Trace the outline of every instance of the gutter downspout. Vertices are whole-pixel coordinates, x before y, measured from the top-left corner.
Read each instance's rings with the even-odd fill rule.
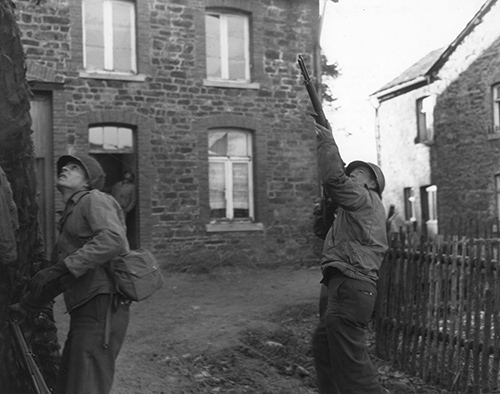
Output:
[[[381,149],[381,140],[380,125],[379,110],[381,103],[378,99],[377,97],[372,96],[370,100],[370,102],[375,111],[375,122],[374,129],[375,135],[376,151],[377,165],[382,168]]]

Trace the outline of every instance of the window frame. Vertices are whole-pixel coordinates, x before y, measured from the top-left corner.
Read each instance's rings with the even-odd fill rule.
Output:
[[[253,132],[244,129],[232,128],[214,128],[208,130],[208,134],[223,131],[228,133],[233,132],[244,133],[246,137],[247,149],[249,156],[219,155],[208,155],[209,169],[211,163],[224,163],[224,185],[225,207],[226,213],[224,217],[218,218],[214,218],[209,215],[211,223],[230,222],[255,222],[254,183],[253,159],[254,155],[253,146]],[[248,217],[234,217],[233,176],[234,175],[233,168],[233,163],[247,163],[248,169]],[[209,193],[209,213],[212,209]],[[210,191],[210,175],[208,178],[208,186]]]
[[[83,62],[83,67],[87,72],[123,75],[136,75],[138,71],[137,68],[138,61],[137,56],[137,2],[133,0],[103,0],[102,6],[103,8],[103,42],[104,50],[103,69],[93,68],[88,69],[87,49],[86,42],[87,30],[85,17],[86,11],[86,1],[82,1],[81,5],[82,19],[82,40]],[[130,71],[122,71],[114,69],[115,60],[114,57],[113,16],[112,3],[125,3],[131,5],[132,14],[130,18],[131,25],[130,38],[131,57],[130,60]]]
[[[428,95],[420,97],[416,100],[416,111],[417,133],[415,140],[416,143],[431,143],[434,139],[434,113],[435,103],[436,99],[434,95]],[[430,110],[426,110],[425,106],[428,106]]]
[[[88,151],[91,154],[134,154],[136,146],[135,135],[135,129],[129,125],[115,124],[106,123],[102,124],[92,124],[87,127]],[[103,142],[104,140],[104,128],[111,127],[116,128],[118,134],[120,129],[125,129],[130,131],[130,135],[132,144],[130,148],[126,148],[108,149],[104,148],[104,142],[102,148],[95,148],[91,147],[91,140],[90,135],[91,129],[103,128]]]
[[[496,204],[496,211],[497,221],[499,221],[500,223],[500,173],[496,173],[494,177],[495,186]]]
[[[415,191],[413,187],[405,187],[403,190],[404,199],[405,219],[407,221],[411,222],[415,222],[417,221],[416,216],[416,204]]]
[[[208,15],[217,15],[219,18],[219,27],[220,63],[221,73],[220,77],[209,76],[207,68],[208,64],[207,59],[207,54],[205,54],[205,59],[206,65],[205,70],[206,82],[220,82],[242,84],[248,84],[252,81],[251,70],[251,44],[250,29],[251,23],[249,14],[244,12],[230,11],[211,9],[207,9],[205,12],[205,23]],[[227,18],[231,16],[236,16],[243,17],[244,23],[243,32],[245,43],[244,53],[245,69],[245,77],[242,79],[229,79],[229,57],[228,38],[229,36],[227,28],[228,28]],[[205,48],[207,48],[207,41],[206,26],[205,29]]]
[[[497,82],[491,86],[492,111],[493,119],[493,129],[492,129],[494,134],[500,134],[500,82]]]
[[[428,215],[427,223],[428,222],[435,222],[438,220],[437,201],[437,186],[435,185],[430,185],[425,188],[425,189],[427,197]]]

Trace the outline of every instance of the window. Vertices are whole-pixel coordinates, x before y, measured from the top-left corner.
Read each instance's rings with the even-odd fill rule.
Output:
[[[247,15],[213,12],[208,11],[205,17],[206,35],[206,65],[207,79],[212,80],[224,80],[242,82],[250,82],[249,47],[249,19]]]
[[[133,131],[131,128],[108,125],[103,126],[95,126],[89,128],[89,153],[134,153],[133,138]]]
[[[497,214],[497,219],[500,219],[500,174],[496,174],[498,175],[495,175],[495,186],[496,196]]]
[[[416,222],[415,203],[414,189],[410,187],[406,188],[404,188],[404,198],[405,216],[405,220],[408,221],[412,222]]]
[[[500,133],[500,83],[496,84],[492,87],[493,111],[493,132],[496,133]]]
[[[83,48],[84,68],[88,71],[101,72],[136,73],[135,14],[135,2],[124,0],[84,0],[82,4],[83,20]]]
[[[438,226],[437,215],[437,186],[433,185],[426,186],[422,186],[420,189],[420,195],[422,218],[423,223],[425,223],[425,227],[421,229],[428,236],[434,237],[433,236],[437,235]]]
[[[253,219],[254,214],[253,201],[252,141],[250,132],[232,129],[217,129],[209,131],[209,194],[210,216],[211,221],[242,219]]]
[[[432,142],[434,135],[434,125],[433,114],[435,103],[435,96],[427,96],[418,99],[416,103],[417,109],[417,135],[416,142]]]
[[[433,185],[426,187],[427,200],[428,212],[428,221],[437,221],[437,186]]]

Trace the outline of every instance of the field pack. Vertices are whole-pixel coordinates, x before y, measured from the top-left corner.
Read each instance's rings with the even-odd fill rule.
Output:
[[[164,279],[156,259],[150,251],[145,249],[139,249],[135,250],[131,250],[127,253],[116,257],[111,260],[109,266],[110,274],[114,280],[117,292],[127,299],[133,301],[141,301],[149,297],[164,285]]]

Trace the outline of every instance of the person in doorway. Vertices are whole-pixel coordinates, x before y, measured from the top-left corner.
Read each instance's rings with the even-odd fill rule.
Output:
[[[104,173],[98,161],[87,155],[64,155],[57,160],[57,188],[66,204],[59,223],[59,234],[54,250],[52,265],[37,272],[30,281],[30,291],[21,302],[21,306],[29,310],[52,299],[64,291],[64,299],[70,318],[69,332],[63,350],[60,369],[54,394],[82,394],[86,393],[105,394],[110,392],[114,378],[115,362],[124,340],[129,320],[129,302],[123,299],[116,293],[114,284],[106,269],[107,263],[115,257],[129,250],[124,221],[123,213],[116,200],[109,195],[100,191],[104,185]]]
[[[400,217],[395,207],[395,205],[391,204],[388,211],[386,222],[386,229],[389,243],[391,243],[394,238],[399,234],[400,230],[403,225],[403,222]]]
[[[123,179],[114,184],[112,187],[111,193],[118,202],[126,215],[135,207],[136,201],[136,188],[134,182],[134,177],[133,173],[129,171],[125,171],[123,175]]]
[[[133,173],[129,171],[125,171],[123,175],[123,179],[114,184],[112,187],[111,193],[121,206],[125,215],[127,233],[127,237],[130,245],[133,249],[137,246],[135,241],[134,232],[134,220],[132,211],[136,204],[136,186],[134,182],[135,178]]]
[[[384,176],[380,168],[374,164],[362,161],[354,161],[345,167],[330,129],[316,123],[317,145],[320,177],[326,195],[332,199],[336,206],[336,217],[325,238],[321,260],[323,293],[326,305],[325,310],[313,335],[312,346],[320,394],[378,394],[386,392],[379,382],[378,376],[368,354],[366,342],[366,331],[374,310],[377,289],[378,272],[387,249],[386,220],[385,210],[382,204],[381,197],[385,184]]]

